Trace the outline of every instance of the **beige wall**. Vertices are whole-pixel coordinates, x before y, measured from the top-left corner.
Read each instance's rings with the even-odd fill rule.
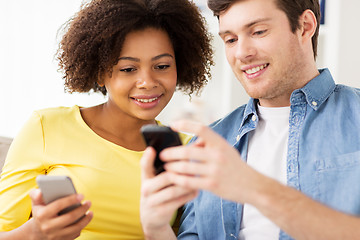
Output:
[[[35,1],[20,0],[0,2],[0,28],[4,37],[0,39],[0,112],[4,114],[0,119],[0,136],[14,137],[34,109],[59,106],[71,106],[75,104],[82,106],[91,106],[106,100],[101,95],[73,94],[64,94],[62,77],[57,71],[56,63],[53,59],[57,44],[56,31],[80,6],[82,0],[67,0],[57,1],[39,0]],[[329,67],[337,83],[360,87],[357,71],[360,53],[360,33],[358,29],[360,0],[326,0],[326,24],[321,29],[318,67]],[[193,115],[204,123],[208,123],[223,116],[238,106],[247,102],[248,97],[239,83],[235,79],[224,56],[223,45],[218,35],[218,23],[216,18],[212,16],[211,12],[204,10],[204,14],[208,22],[210,29],[214,36],[214,47],[216,51],[216,65],[213,69],[213,77],[199,98],[194,97],[190,104],[188,97],[178,92],[159,118],[162,122],[166,124],[182,115],[186,116]],[[206,0],[197,0],[206,10]],[[22,16],[23,18],[12,16]]]

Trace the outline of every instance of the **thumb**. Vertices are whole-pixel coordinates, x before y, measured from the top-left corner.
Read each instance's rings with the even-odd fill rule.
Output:
[[[147,147],[141,159],[141,174],[142,180],[143,180],[155,177],[154,171],[154,167],[153,167],[155,156],[156,158],[156,153],[154,149],[151,147]]]
[[[32,190],[31,190],[29,194],[32,201],[32,205],[34,206],[35,205],[43,205],[45,204],[43,200],[42,194],[40,190],[41,189],[34,189]]]

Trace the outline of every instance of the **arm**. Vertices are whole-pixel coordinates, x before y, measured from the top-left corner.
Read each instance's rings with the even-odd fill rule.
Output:
[[[271,179],[264,179],[261,183],[262,185],[262,191],[256,193],[257,198],[251,201],[262,213],[270,219],[282,229],[296,239],[322,239],[326,240],[337,239],[358,239],[360,236],[360,218],[342,213],[334,210],[309,198],[300,192],[296,190],[278,183]]]
[[[199,234],[196,227],[194,203],[195,199],[185,204],[184,209],[184,211],[181,220],[181,225],[179,229],[178,239],[189,239],[193,240],[195,239],[199,239]],[[198,195],[202,194],[200,191]]]
[[[43,202],[40,190],[35,190],[30,193],[32,201],[33,217],[22,225],[14,230],[6,232],[0,232],[0,239],[2,240],[13,239],[11,240],[22,239],[74,239],[80,235],[81,231],[92,219],[92,212],[87,212],[91,206],[90,202],[86,201],[79,207],[63,215],[58,216],[58,212],[67,207],[77,203],[80,203],[83,197],[80,195],[72,195],[58,200],[46,205]]]
[[[43,202],[41,194],[39,190],[32,192],[29,197],[30,190],[36,187],[35,179],[38,174],[46,170],[42,161],[44,157],[44,144],[42,128],[40,117],[34,113],[14,140],[9,150],[0,181],[0,239],[46,239],[52,236],[63,237],[63,239],[70,239],[79,234],[81,230],[92,219],[92,214],[90,213],[76,224],[70,225],[76,220],[87,212],[90,206],[90,202],[85,202],[82,206],[68,214],[57,216],[58,211],[65,207],[81,201],[76,195],[56,201],[46,206]],[[32,210],[32,219],[28,219]]]
[[[174,183],[179,186],[196,189],[204,189],[212,192],[225,199],[253,205],[261,212],[281,228],[296,239],[355,239],[360,238],[360,218],[335,211],[309,198],[300,192],[279,183],[259,173],[247,165],[241,158],[237,150],[228,144],[225,140],[208,128],[201,125],[188,122],[181,122],[173,126],[174,130],[195,133],[199,138],[196,143],[190,146],[185,146],[164,150],[161,154],[161,158],[168,162],[165,167]],[[192,159],[197,161],[174,161],[177,159]]]
[[[151,148],[147,148],[141,160],[142,174],[141,199],[140,204],[140,209],[141,221],[146,240],[150,240],[154,239],[159,240],[164,239],[168,240],[177,239],[169,223],[175,211],[181,206],[196,196],[197,192],[198,191],[173,185],[169,178],[169,173],[164,172],[156,176],[154,174],[153,163],[155,156],[155,151]]]

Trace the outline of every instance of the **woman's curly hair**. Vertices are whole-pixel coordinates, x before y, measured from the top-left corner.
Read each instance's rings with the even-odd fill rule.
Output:
[[[124,40],[127,34],[134,31],[152,27],[166,31],[171,39],[175,53],[177,72],[177,89],[181,90],[190,96],[194,92],[198,93],[211,77],[210,68],[213,64],[213,53],[211,45],[211,36],[207,30],[205,19],[201,15],[196,5],[188,0],[94,0],[83,5],[80,11],[63,26],[65,32],[60,43],[56,56],[59,62],[59,70],[63,72],[63,78],[65,82],[65,90],[69,92],[80,92],[99,91],[106,95],[106,89],[97,84],[98,79],[106,73],[111,73],[113,66],[117,64]]]

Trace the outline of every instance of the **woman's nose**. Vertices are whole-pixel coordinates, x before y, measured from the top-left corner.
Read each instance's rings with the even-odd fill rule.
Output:
[[[159,86],[159,83],[157,79],[156,78],[155,74],[150,71],[143,71],[140,75],[138,79],[137,80],[136,86],[139,88],[150,89],[154,88]]]

